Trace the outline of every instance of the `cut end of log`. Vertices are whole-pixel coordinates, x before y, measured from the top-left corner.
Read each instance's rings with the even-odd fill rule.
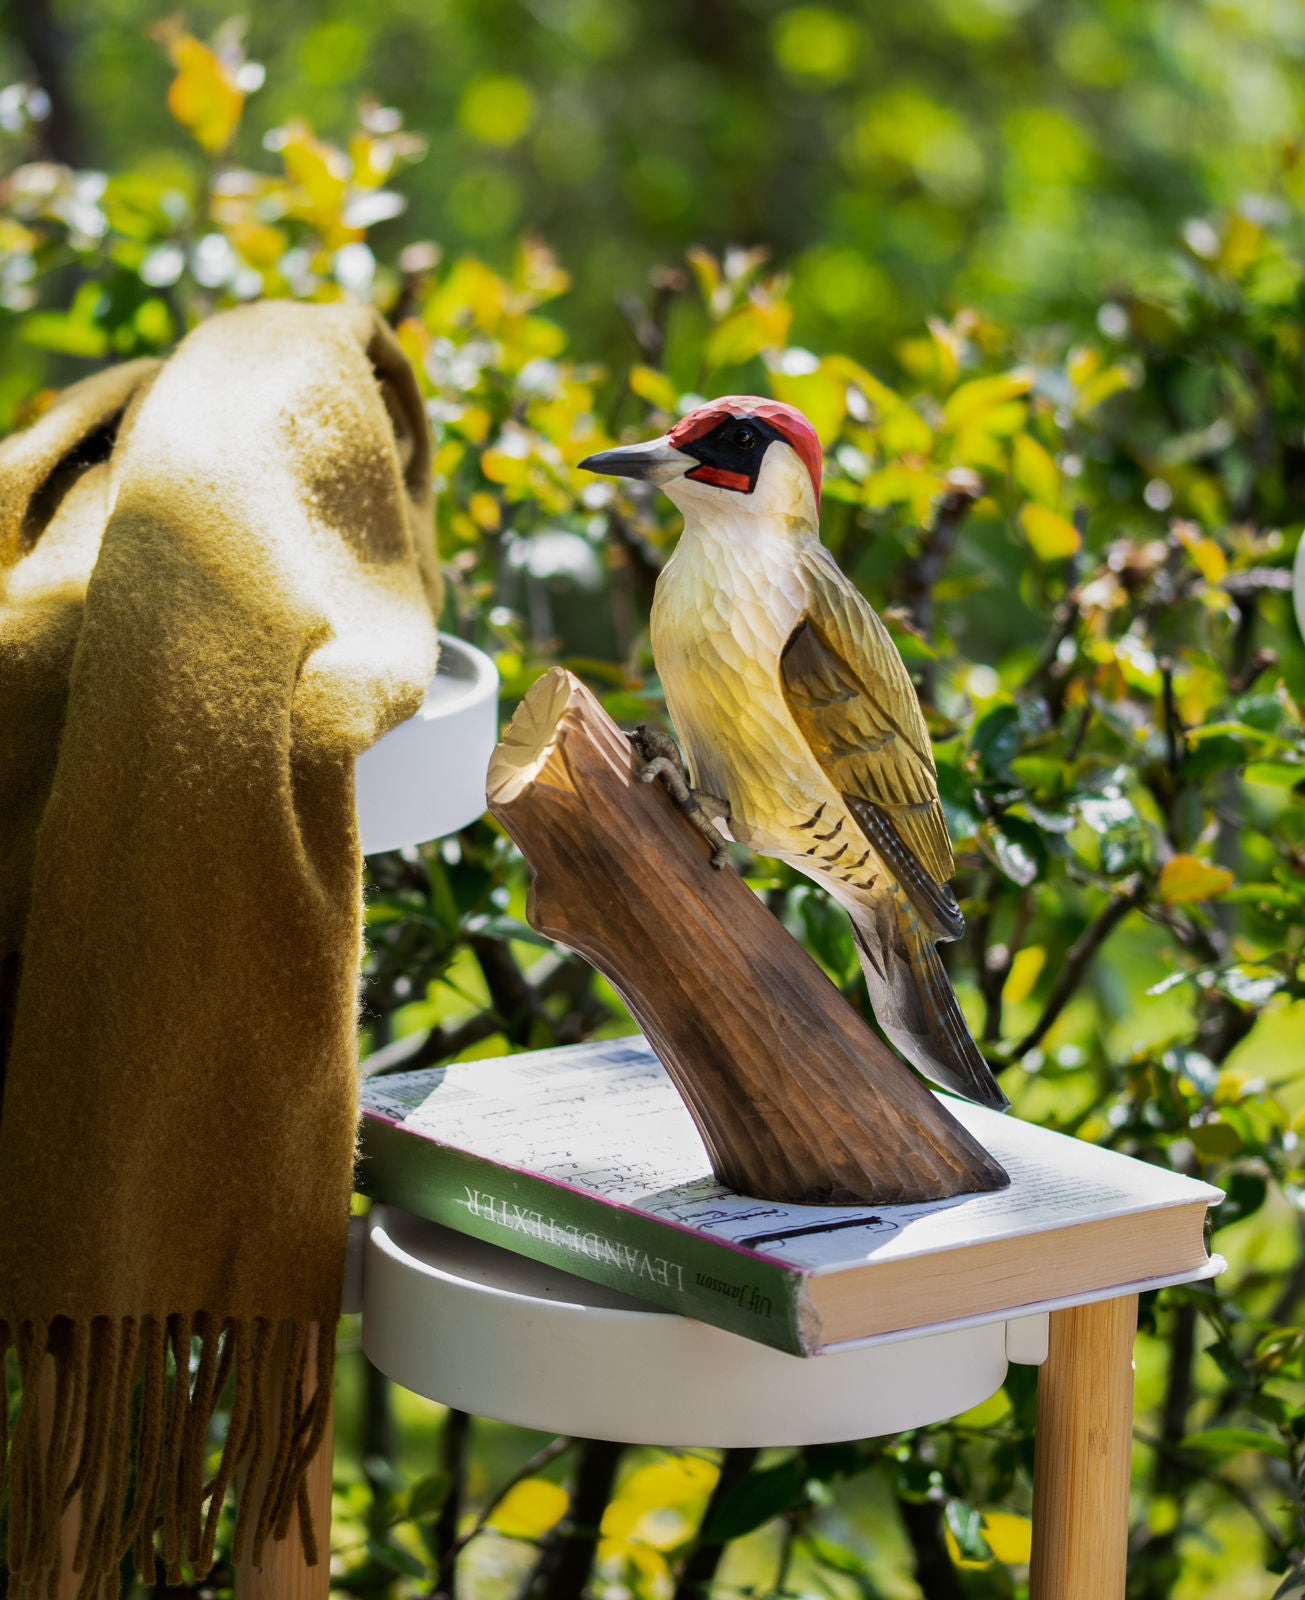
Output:
[[[487,797],[490,805],[511,804],[538,775],[547,763],[556,743],[559,723],[571,699],[572,685],[570,674],[558,666],[537,680],[518,707],[492,757],[487,774]]]

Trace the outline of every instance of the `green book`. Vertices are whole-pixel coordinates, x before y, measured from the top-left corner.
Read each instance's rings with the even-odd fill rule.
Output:
[[[367,1078],[362,1085],[359,1188],[373,1198],[672,1310],[799,1355],[910,1330],[1029,1313],[1063,1301],[1209,1276],[1223,1264],[1204,1247],[1204,1212],[1223,1196],[1213,1187],[950,1097],[946,1105],[1000,1160],[1013,1181],[1002,1191],[912,1206],[821,1206],[784,1204],[738,1195],[715,1180],[695,1124],[646,1040],[636,1036]]]

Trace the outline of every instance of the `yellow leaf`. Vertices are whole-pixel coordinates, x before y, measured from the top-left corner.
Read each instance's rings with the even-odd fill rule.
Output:
[[[233,225],[226,230],[231,243],[245,260],[252,265],[264,269],[269,269],[278,263],[287,246],[287,239],[280,229],[257,221],[242,221]]]
[[[972,1560],[965,1557],[950,1527],[945,1526],[943,1531],[946,1546],[953,1563],[958,1569],[965,1571],[977,1571],[992,1566],[992,1560]]]
[[[476,491],[469,497],[467,505],[468,513],[479,528],[491,531],[498,528],[501,519],[499,505],[494,496],[485,491]]]
[[[928,517],[933,498],[944,489],[944,481],[938,473],[926,471],[901,463],[894,463],[870,474],[861,489],[865,505],[876,507],[897,503],[908,504],[915,519],[922,522]]]
[[[473,443],[483,443],[487,437],[492,423],[492,419],[487,407],[472,403],[465,406],[455,422],[458,432]]]
[[[933,433],[927,422],[913,406],[903,403],[883,413],[879,431],[879,442],[885,454],[907,456],[928,456],[932,450],[934,439]]]
[[[301,192],[304,203],[298,208],[307,219],[322,227],[339,222],[350,176],[349,162],[343,152],[326,142],[317,139],[308,123],[297,118],[286,126],[281,155],[287,175]]]
[[[954,428],[996,407],[1027,393],[1032,386],[1032,374],[1020,368],[1007,373],[970,380],[956,388],[944,405],[944,422],[949,428]]]
[[[630,371],[628,380],[631,390],[642,399],[664,411],[674,411],[677,399],[676,389],[670,378],[665,374],[645,365],[636,365]]]
[[[1220,246],[1216,264],[1219,269],[1235,278],[1241,278],[1258,257],[1264,236],[1263,229],[1244,215],[1237,213],[1231,217]]]
[[[771,390],[775,398],[802,411],[815,428],[822,444],[827,447],[833,444],[840,432],[847,413],[847,384],[823,361],[812,372],[786,373],[772,365],[769,372]]]
[[[1097,374],[1081,386],[1074,409],[1077,415],[1085,416],[1116,393],[1135,386],[1137,381],[1136,374],[1127,366],[1117,363]]]
[[[528,1539],[538,1538],[556,1525],[567,1511],[569,1499],[565,1489],[542,1478],[529,1478],[513,1486],[491,1515],[489,1522],[501,1532],[515,1538]]]
[[[1012,471],[1017,484],[1029,498],[1052,509],[1059,503],[1061,487],[1061,473],[1053,457],[1040,442],[1030,434],[1020,433],[1015,437],[1012,455]]]
[[[190,34],[179,30],[168,30],[164,36],[176,74],[167,92],[168,109],[176,120],[189,131],[206,151],[215,154],[225,149],[236,129],[242,112],[244,96],[225,64],[215,52]]]
[[[1003,1511],[988,1511],[982,1515],[982,1526],[985,1539],[997,1560],[1009,1565],[1026,1565],[1031,1560],[1032,1524],[1030,1519]]]
[[[1063,559],[1077,552],[1081,544],[1081,538],[1073,523],[1042,505],[1028,503],[1021,509],[1020,522],[1031,547],[1040,558],[1047,561]]]
[[[1220,583],[1228,571],[1228,560],[1222,549],[1214,540],[1202,535],[1194,524],[1187,522],[1179,522],[1174,525],[1174,532],[1187,550],[1194,564],[1208,583],[1215,584]]]
[[[905,402],[899,394],[854,359],[843,355],[832,355],[824,359],[822,365],[841,378],[860,389],[868,401],[882,416],[905,406]]]
[[[381,186],[394,168],[393,146],[387,140],[374,138],[362,130],[357,130],[349,137],[348,152],[352,166],[353,184],[359,188],[375,188]]]
[[[685,1455],[652,1462],[638,1468],[624,1480],[620,1497],[635,1504],[643,1511],[663,1506],[698,1506],[704,1503],[719,1476],[719,1469],[712,1463],[693,1456]]]
[[[706,343],[705,356],[708,367],[717,368],[744,364],[766,349],[783,347],[792,318],[792,308],[782,301],[765,304],[753,302],[738,308],[711,330]]]
[[[424,318],[429,329],[436,334],[450,333],[463,328],[469,323],[488,333],[497,333],[510,299],[510,287],[504,279],[475,257],[464,257],[455,263],[444,280],[427,299],[424,308]]]
[[[1018,951],[1012,961],[1010,971],[1003,989],[1002,999],[1006,1004],[1015,1005],[1029,997],[1045,963],[1045,950],[1039,946],[1028,946]]]
[[[1087,346],[1077,346],[1070,350],[1066,360],[1066,374],[1075,388],[1082,388],[1100,369],[1102,357],[1099,351]]]
[[[1158,885],[1161,898],[1168,903],[1187,903],[1217,897],[1226,892],[1234,884],[1234,875],[1230,872],[1186,854],[1177,854],[1167,862],[1161,872]]]
[[[447,480],[462,461],[465,454],[465,447],[459,440],[447,439],[437,446],[432,462],[432,476],[437,480]]]
[[[528,457],[511,453],[492,447],[483,452],[480,459],[481,470],[486,478],[505,487],[519,487],[526,483],[531,473],[531,464]]]

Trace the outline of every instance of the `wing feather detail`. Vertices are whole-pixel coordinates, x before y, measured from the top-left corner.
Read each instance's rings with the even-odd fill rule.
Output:
[[[952,895],[935,893],[954,875],[954,860],[938,795],[936,773],[927,727],[906,668],[884,624],[821,546],[803,558],[802,571],[811,598],[806,613],[789,638],[781,658],[781,684],[792,716],[823,770],[846,800],[863,802],[883,813],[899,846],[916,864],[915,875],[901,856],[894,862],[866,828],[867,815],[850,806],[862,830],[930,922],[952,925],[959,914]],[[918,875],[921,868],[931,888]]]

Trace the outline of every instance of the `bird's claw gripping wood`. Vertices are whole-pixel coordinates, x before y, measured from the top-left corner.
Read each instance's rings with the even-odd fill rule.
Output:
[[[702,805],[706,801],[717,807],[719,814],[728,815],[728,805],[715,797],[692,789],[685,776],[678,747],[670,736],[642,725],[630,735],[631,742],[644,763],[640,776],[645,783],[661,780],[673,802],[708,842],[712,850],[711,865],[719,871],[728,864],[728,844]]]

